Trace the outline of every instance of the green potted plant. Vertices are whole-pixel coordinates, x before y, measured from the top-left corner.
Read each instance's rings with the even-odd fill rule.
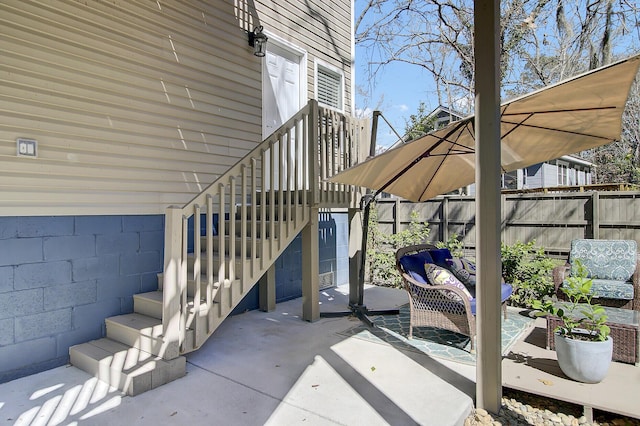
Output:
[[[613,341],[609,335],[610,329],[606,323],[608,318],[605,310],[602,306],[592,303],[592,279],[587,277],[587,270],[581,262],[577,261],[572,275],[565,280],[561,289],[566,296],[567,301],[559,301],[555,298],[547,298],[542,301],[536,299],[533,303],[534,308],[559,318],[561,323],[554,329],[557,357],[561,370],[569,377],[575,380],[587,383],[598,383],[605,377],[612,359],[613,347]]]

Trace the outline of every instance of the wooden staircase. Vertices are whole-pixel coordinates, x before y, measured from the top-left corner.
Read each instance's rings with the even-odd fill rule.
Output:
[[[184,355],[199,348],[255,285],[260,281],[267,301],[261,310],[275,305],[275,283],[268,282],[275,274],[267,273],[284,250],[303,229],[315,223],[317,236],[317,211],[324,207],[349,207],[355,205],[355,188],[343,185],[326,183],[325,179],[363,159],[367,152],[362,134],[363,124],[337,113],[321,109],[314,100],[191,201],[182,207],[172,206],[167,209],[165,221],[165,248],[164,271],[158,275],[158,291],[134,295],[134,313],[106,318],[106,338],[70,347],[71,363],[132,396],[184,376],[186,369],[186,361]],[[317,254],[317,240],[316,247],[303,247]]]

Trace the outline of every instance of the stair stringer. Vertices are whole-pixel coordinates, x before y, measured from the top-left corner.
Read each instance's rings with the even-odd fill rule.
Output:
[[[197,318],[199,323],[197,327],[187,329],[185,343],[181,348],[180,353],[182,355],[192,352],[200,348],[259,281],[262,276],[266,273],[309,222],[309,212],[303,216],[307,219],[297,221],[289,226],[283,237],[280,237],[275,245],[277,249],[267,257],[268,250],[263,249],[261,258],[256,260],[253,273],[247,273],[251,265],[246,265],[240,277],[232,282],[227,279],[222,286],[218,281],[214,285],[212,297],[214,305],[201,310]],[[266,239],[262,244],[267,245],[270,241]]]

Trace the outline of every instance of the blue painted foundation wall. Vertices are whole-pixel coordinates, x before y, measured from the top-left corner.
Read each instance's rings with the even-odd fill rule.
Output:
[[[9,380],[68,363],[68,348],[73,345],[102,337],[104,333],[104,318],[133,311],[133,294],[157,289],[157,274],[163,268],[164,215],[151,216],[0,217],[0,382]]]
[[[133,294],[157,290],[157,273],[163,271],[164,215],[132,216],[0,217],[0,383],[63,365],[68,362],[68,350],[70,346],[103,337],[105,333],[105,317],[133,312]],[[323,213],[320,219],[320,273],[334,271],[336,284],[348,283],[348,223],[346,213],[329,214]],[[276,263],[276,290],[278,302],[301,296],[301,239],[299,235]],[[257,285],[236,309],[234,313],[258,308],[258,290]]]
[[[338,285],[347,284],[349,279],[348,236],[348,215],[344,213],[321,213],[319,217],[319,274],[334,272],[334,284]],[[299,234],[276,262],[276,303],[300,297],[302,296],[302,239]],[[255,286],[235,308],[232,314],[236,314],[249,310],[257,309],[259,305],[259,299],[258,286]]]

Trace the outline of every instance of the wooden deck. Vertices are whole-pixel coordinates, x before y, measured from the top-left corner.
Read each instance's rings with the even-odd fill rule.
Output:
[[[606,411],[640,419],[640,368],[633,365],[616,362],[612,363],[606,378],[598,384],[584,384],[569,379],[563,374],[558,365],[555,351],[546,350],[546,326],[544,318],[537,318],[533,329],[515,344],[502,363],[502,374],[503,386],[522,391],[584,406],[584,413],[588,420],[592,419],[594,409]]]

